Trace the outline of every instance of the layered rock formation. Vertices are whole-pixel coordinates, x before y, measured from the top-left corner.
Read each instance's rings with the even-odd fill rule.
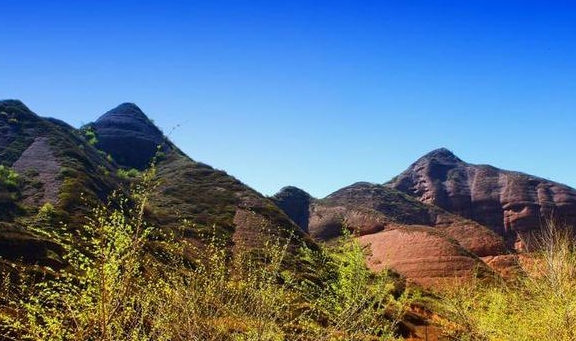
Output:
[[[309,218],[307,224],[309,234],[316,239],[325,241],[340,236],[344,228],[351,230],[361,243],[370,248],[369,266],[377,271],[389,266],[414,282],[426,286],[448,283],[457,280],[463,280],[475,275],[480,268],[485,275],[489,268],[479,257],[497,258],[507,253],[503,239],[484,226],[448,212],[435,206],[423,203],[410,196],[382,185],[360,182],[339,190],[323,199],[311,199],[303,191],[294,189],[283,191],[274,197],[282,196],[284,202],[292,202],[291,206],[300,208],[286,213],[294,220],[300,220],[307,214]],[[309,201],[308,212],[303,214],[303,207]]]
[[[532,232],[539,229],[546,219],[554,219],[570,225],[576,224],[576,190],[558,183],[523,173],[503,170],[487,165],[475,165],[464,162],[447,149],[439,149],[429,153],[418,160],[396,178],[385,185],[406,193],[425,203],[432,204],[463,217],[468,218],[488,227],[505,238],[507,247],[511,249],[524,249],[530,243]]]
[[[359,237],[360,243],[369,247],[371,251],[367,259],[368,266],[375,271],[391,268],[397,271],[410,280],[426,287],[436,287],[455,284],[461,281],[466,281],[476,276],[480,277],[493,271],[485,263],[455,241],[448,238],[440,232],[425,226],[409,226],[393,228],[380,232]]]

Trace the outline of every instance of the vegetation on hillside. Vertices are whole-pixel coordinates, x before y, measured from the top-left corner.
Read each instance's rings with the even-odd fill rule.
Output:
[[[414,297],[407,291],[400,291],[393,276],[371,274],[365,266],[363,250],[349,235],[329,251],[313,250],[304,247],[299,251],[307,269],[298,272],[285,265],[290,245],[283,239],[271,237],[260,250],[242,250],[233,254],[217,234],[209,235],[207,246],[196,246],[174,233],[165,233],[147,224],[144,219],[150,196],[155,187],[155,168],[151,167],[134,182],[129,199],[115,193],[108,204],[95,207],[83,228],[77,232],[44,230],[40,231],[59,241],[64,248],[67,268],[56,271],[46,268],[39,273],[22,276],[17,267],[3,275],[0,314],[0,332],[5,339],[36,340],[390,340],[395,339],[396,325]],[[182,256],[194,248],[203,257],[192,263]],[[149,243],[163,246],[154,253],[150,252]]]
[[[15,200],[20,186],[20,176],[13,170],[0,164],[0,203]]]
[[[521,263],[523,272],[514,282],[472,283],[445,294],[440,303],[449,321],[444,328],[451,340],[474,341],[525,341],[540,340],[571,341],[576,339],[576,243],[570,229],[558,226],[550,221],[535,239],[539,252],[525,256]]]

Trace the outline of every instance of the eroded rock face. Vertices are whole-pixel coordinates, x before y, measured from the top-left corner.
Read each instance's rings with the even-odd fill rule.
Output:
[[[461,281],[465,281],[482,273],[491,273],[490,269],[479,259],[456,242],[446,238],[436,230],[428,227],[399,227],[359,237],[359,241],[370,248],[371,253],[367,261],[369,267],[376,272],[388,268],[392,268],[402,274],[410,281],[426,287],[435,287],[455,284]]]
[[[576,224],[576,190],[565,185],[522,173],[502,170],[488,165],[475,165],[464,162],[446,149],[438,149],[426,155],[414,163],[406,171],[385,185],[413,196],[423,202],[435,205],[455,214],[468,218],[488,227],[505,238],[507,246],[512,249],[521,249],[527,246],[522,240],[528,240],[532,230],[538,230],[545,219],[557,219],[564,223]]]
[[[110,154],[119,165],[128,168],[144,169],[148,167],[159,146],[166,148],[164,135],[135,104],[129,103],[124,103],[106,113],[95,122],[91,126],[96,133],[97,141],[96,147]]]
[[[462,246],[479,256],[502,254],[506,251],[502,239],[484,226],[472,221],[450,213],[435,206],[423,203],[398,191],[380,185],[361,182],[344,188],[330,195],[323,200],[319,200],[312,205],[309,227],[311,236],[325,240],[328,231],[337,231],[337,226],[345,226],[355,231],[360,235],[365,235],[379,232],[390,226],[426,226],[440,230],[449,237],[459,242]]]

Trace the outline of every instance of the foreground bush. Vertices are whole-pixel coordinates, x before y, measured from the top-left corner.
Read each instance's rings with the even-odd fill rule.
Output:
[[[443,306],[449,318],[453,322],[446,326],[448,336],[455,340],[505,340],[524,341],[540,340],[571,341],[576,340],[576,245],[570,229],[557,227],[554,223],[548,223],[540,235],[535,238],[539,251],[525,258],[521,264],[523,272],[517,280],[511,283],[485,284],[477,283],[455,290],[444,297]]]
[[[395,286],[395,281],[384,273],[380,275],[372,275],[365,266],[363,249],[348,235],[328,252],[302,248],[298,256],[304,269],[296,270],[287,266],[286,258],[295,256],[288,248],[290,241],[270,237],[261,250],[244,250],[231,255],[226,243],[215,235],[209,236],[205,245],[198,249],[184,239],[167,236],[145,224],[144,215],[150,191],[154,188],[154,167],[143,173],[135,184],[129,200],[114,194],[109,204],[94,209],[91,217],[81,231],[72,233],[66,230],[38,231],[58,240],[65,248],[68,268],[58,271],[43,268],[42,275],[23,276],[19,271],[4,275],[0,311],[0,332],[5,339],[20,340],[346,340],[392,340],[399,320],[413,298],[408,292],[400,293]],[[194,254],[205,255],[193,264],[182,255],[195,249]],[[154,245],[162,252],[151,253],[150,244]]]

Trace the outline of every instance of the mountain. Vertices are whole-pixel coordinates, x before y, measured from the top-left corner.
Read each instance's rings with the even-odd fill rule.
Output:
[[[224,239],[231,250],[262,245],[268,234],[289,237],[294,251],[304,243],[315,246],[313,240],[329,243],[348,228],[370,252],[367,262],[375,270],[392,267],[412,281],[426,286],[496,272],[508,277],[515,269],[516,253],[529,246],[531,232],[537,230],[545,218],[552,217],[570,224],[576,223],[576,190],[564,185],[523,173],[501,170],[491,166],[467,164],[445,148],[436,150],[422,157],[396,178],[385,184],[359,182],[341,189],[322,199],[317,199],[296,187],[286,187],[273,197],[267,198],[226,173],[190,158],[169,141],[147,116],[133,103],[121,104],[79,130],[59,120],[38,116],[18,100],[0,101],[0,259],[0,267],[7,261],[56,267],[65,267],[62,245],[50,236],[56,226],[63,226],[69,231],[80,231],[91,206],[104,203],[114,190],[128,188],[138,174],[155,160],[157,186],[144,213],[147,221],[165,231],[178,231],[182,237],[199,246],[206,235],[215,233]],[[159,247],[151,241],[150,248]]]
[[[81,231],[89,207],[106,202],[108,196],[113,190],[129,187],[138,171],[147,168],[152,159],[156,157],[157,180],[159,184],[152,194],[145,215],[147,221],[163,230],[177,231],[185,238],[197,244],[207,235],[214,232],[231,247],[256,247],[264,242],[266,235],[292,236],[291,242],[296,248],[304,242],[314,245],[310,240],[273,202],[226,173],[191,159],[170,142],[143,112],[135,104],[125,103],[107,112],[95,121],[78,130],[56,119],[40,117],[18,100],[0,101],[0,205],[0,257],[7,261],[60,267],[66,264],[61,258],[62,246],[42,231],[54,231],[56,226],[64,226],[69,231]]]
[[[572,226],[576,225],[576,190],[565,185],[523,173],[503,170],[487,165],[473,165],[463,161],[447,149],[442,148],[431,152],[416,161],[405,171],[386,184],[357,183],[339,190],[322,199],[314,199],[302,190],[289,187],[282,190],[271,199],[316,240],[328,241],[339,236],[344,227],[354,231],[359,240],[370,248],[369,265],[377,270],[389,265],[412,281],[428,286],[458,278],[470,277],[476,269],[493,270],[506,277],[513,275],[517,268],[517,253],[535,246],[533,237],[548,218]]]
[[[87,126],[93,130],[96,140],[95,146],[111,156],[122,168],[145,169],[152,158],[157,155],[157,176],[160,184],[151,198],[149,217],[156,225],[171,229],[182,228],[184,220],[193,224],[184,227],[183,235],[197,239],[213,230],[219,234],[230,237],[233,243],[255,245],[265,231],[278,231],[283,229],[299,238],[304,238],[302,231],[288,219],[284,213],[269,200],[225,172],[193,160],[172,144],[135,104],[124,103],[106,113],[93,123]]]
[[[164,136],[162,132],[142,111],[139,107],[132,103],[124,103],[104,114],[92,124],[87,125],[97,133],[96,138],[95,147],[110,154],[119,166],[130,168],[142,170],[148,167],[159,146],[166,151],[168,147],[169,142]]]
[[[520,250],[530,246],[532,233],[538,230],[546,219],[554,219],[569,225],[576,225],[576,190],[562,184],[527,174],[499,169],[488,165],[475,165],[464,162],[447,149],[438,149],[427,154],[414,163],[397,177],[386,184],[387,187],[395,189],[414,197],[424,203],[431,204],[463,217],[473,220],[488,227],[505,239],[507,247],[512,250]]]
[[[19,339],[30,330],[40,331],[31,338],[55,339],[45,332],[50,321],[58,321],[53,331],[65,338],[71,334],[90,339],[94,335],[133,335],[134,323],[144,326],[135,333],[173,338],[242,336],[250,339],[274,329],[274,338],[303,334],[315,335],[327,328],[329,336],[344,331],[339,320],[356,318],[347,312],[362,307],[378,315],[378,332],[384,324],[383,319],[395,319],[390,328],[406,336],[414,334],[417,326],[426,323],[425,316],[411,313],[410,324],[402,325],[393,311],[379,309],[385,304],[365,302],[396,302],[394,295],[400,295],[404,288],[404,280],[393,275],[378,289],[391,293],[373,298],[372,287],[381,283],[366,270],[360,256],[356,266],[365,280],[357,289],[347,287],[350,270],[346,253],[328,252],[315,242],[272,201],[225,172],[192,159],[172,144],[143,112],[133,103],[122,104],[78,130],[58,119],[40,117],[18,100],[0,101],[0,278],[2,284],[0,339]],[[294,188],[284,203],[287,211],[305,215],[312,198]],[[154,174],[151,196],[130,195],[130,189],[141,188],[148,174]],[[349,298],[345,291],[358,292],[359,287],[363,295],[348,308],[337,301]],[[340,307],[344,307],[346,316],[332,315]],[[162,329],[150,328],[154,321],[162,321]],[[279,246],[269,237],[280,237]],[[292,195],[301,195],[297,201],[291,201]],[[154,226],[150,233],[144,227]],[[299,204],[290,211],[290,204]]]
[[[289,186],[271,198],[295,221],[301,221],[308,216],[307,229],[311,237],[319,241],[329,241],[341,235],[344,228],[351,230],[360,241],[370,249],[368,263],[371,268],[377,271],[390,266],[412,281],[429,287],[458,279],[465,279],[475,275],[479,268],[484,275],[494,270],[503,272],[510,271],[510,262],[502,238],[484,226],[446,211],[435,206],[423,203],[399,191],[377,184],[360,182],[339,190],[322,199],[314,199],[301,190]],[[490,267],[487,263],[492,263],[494,259],[498,259],[497,266]],[[299,209],[286,210],[286,202],[291,204],[287,207]],[[302,209],[307,205],[307,210]]]

